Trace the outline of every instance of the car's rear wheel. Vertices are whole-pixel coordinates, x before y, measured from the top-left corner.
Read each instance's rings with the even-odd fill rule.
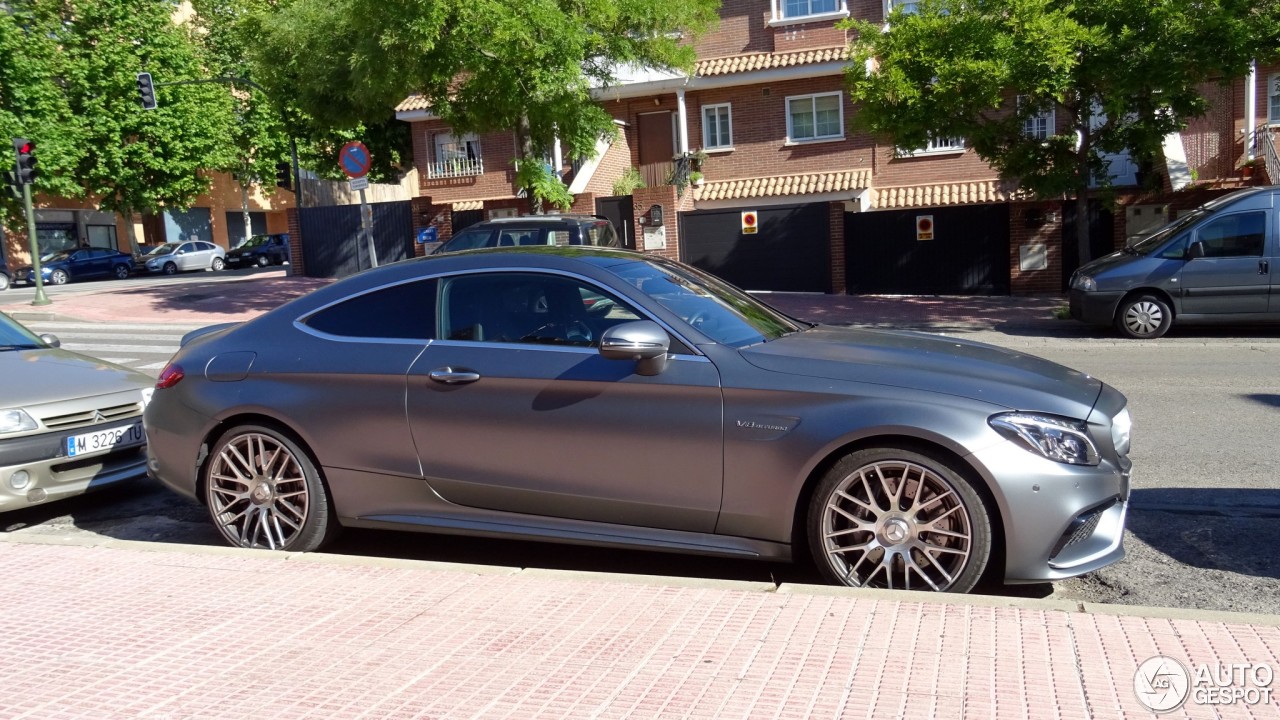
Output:
[[[833,583],[856,587],[942,591],[962,593],[970,591],[981,578],[991,554],[992,530],[988,507],[970,482],[947,461],[918,452],[893,448],[859,449],[842,459],[822,478],[811,499],[807,520],[810,549],[821,573]]]
[[[1116,329],[1124,336],[1135,339],[1156,339],[1167,333],[1173,321],[1172,309],[1159,297],[1152,295],[1141,295],[1125,299],[1120,305],[1115,320]]]
[[[130,269],[129,265],[119,264],[113,268],[114,277],[121,280],[129,278],[130,274]]]
[[[260,425],[243,425],[231,429],[218,440],[205,466],[204,491],[209,513],[222,537],[233,546],[305,552],[319,549],[335,536],[338,528],[324,484],[309,456],[293,438],[273,428]]]
[[[69,280],[68,274],[65,270],[59,269],[51,271],[49,282],[53,285],[61,285],[66,284]]]
[[[177,268],[176,264],[172,262],[168,262],[163,266],[163,270],[164,274],[169,275],[176,274]]]
[[[224,269],[225,263],[222,257],[214,257],[211,264],[211,269],[214,271],[220,271]]]
[[[7,290],[10,286],[10,280],[7,274],[0,273],[0,291]]]
[[[257,266],[261,268],[265,268],[271,264],[270,259],[264,255],[257,256],[256,262]]]

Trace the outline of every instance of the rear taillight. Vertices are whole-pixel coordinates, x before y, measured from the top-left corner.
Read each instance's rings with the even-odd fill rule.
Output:
[[[174,386],[180,382],[184,377],[184,372],[180,365],[173,363],[169,363],[164,368],[159,376],[155,386],[156,389],[166,389]]]

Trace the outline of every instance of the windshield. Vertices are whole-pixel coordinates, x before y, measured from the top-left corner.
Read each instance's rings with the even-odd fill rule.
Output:
[[[70,255],[70,251],[64,251],[43,257],[41,261],[46,263],[50,262],[60,262],[69,259]]]
[[[469,228],[460,232],[441,245],[436,251],[440,253],[474,249],[486,247],[492,233],[492,229],[473,229]]]
[[[615,274],[678,316],[685,322],[717,342],[734,347],[742,347],[772,340],[802,329],[797,323],[739,290],[709,275],[685,266],[660,264],[650,261],[636,261],[608,268]]]
[[[1140,255],[1147,255],[1153,253],[1167,241],[1183,229],[1197,222],[1213,212],[1213,208],[1200,207],[1188,214],[1164,226],[1152,234],[1127,246],[1128,249]]]
[[[180,243],[167,243],[157,247],[147,253],[147,255],[164,255],[173,253],[180,245]]]
[[[241,247],[249,248],[262,246],[268,244],[270,237],[265,235],[257,235],[259,236],[254,236],[240,246]]]
[[[4,314],[0,312],[0,351],[42,348],[47,346],[37,336]]]

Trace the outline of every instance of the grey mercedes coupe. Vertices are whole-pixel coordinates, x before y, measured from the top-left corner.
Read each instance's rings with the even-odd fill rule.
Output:
[[[1092,571],[1120,559],[1130,477],[1130,418],[1124,395],[1094,378],[1038,358],[964,340],[925,334],[811,325],[789,318],[727,284],[680,263],[630,251],[577,247],[530,247],[440,255],[398,263],[350,277],[247,322],[193,332],[161,374],[145,416],[150,471],[174,490],[202,502],[222,536],[232,545],[298,551],[321,549],[342,526],[404,529],[761,559],[788,559],[808,550],[827,579],[844,585],[965,592],[987,571],[1008,583],[1053,580]]]

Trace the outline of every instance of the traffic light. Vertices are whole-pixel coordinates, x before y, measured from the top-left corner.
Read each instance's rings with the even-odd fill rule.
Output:
[[[142,107],[145,111],[157,108],[157,102],[152,77],[149,72],[142,72],[137,74],[137,86]]]
[[[278,163],[276,167],[276,186],[288,190],[292,190],[293,188],[291,167],[289,163]]]
[[[16,186],[34,184],[38,175],[36,168],[37,160],[35,155],[36,143],[25,138],[12,138],[16,157],[16,166],[15,170]]]

